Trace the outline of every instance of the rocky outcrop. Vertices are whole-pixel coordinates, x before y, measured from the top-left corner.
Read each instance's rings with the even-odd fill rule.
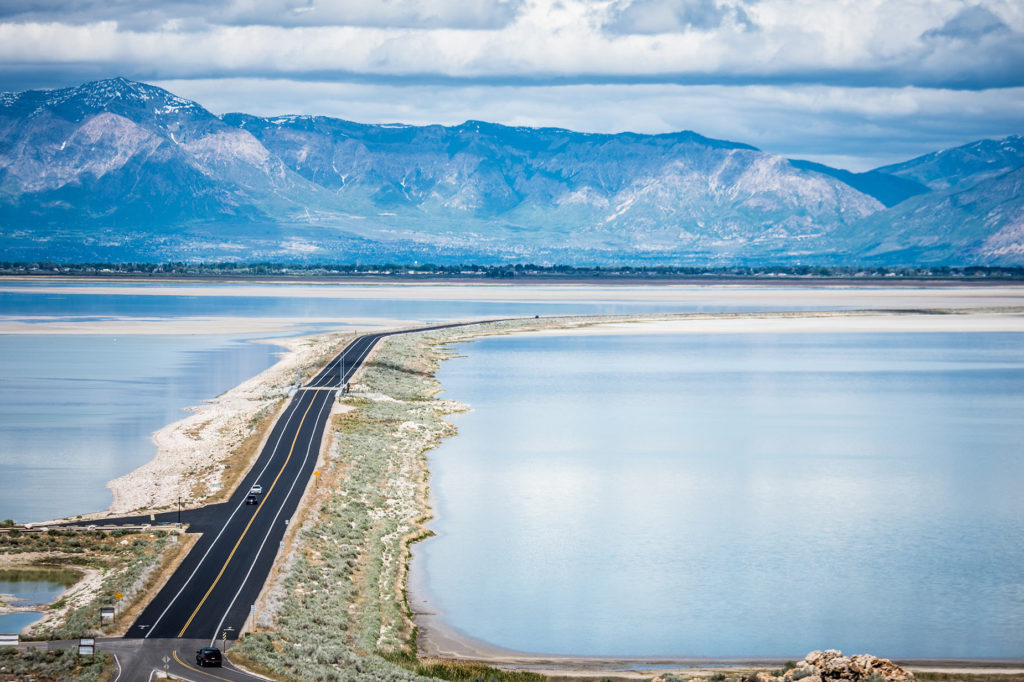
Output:
[[[889,660],[866,654],[847,657],[837,650],[812,651],[796,667],[785,672],[781,678],[769,678],[789,682],[799,681],[806,682],[912,682],[914,678],[913,674]]]
[[[846,657],[839,650],[813,651],[797,664],[788,664],[786,670],[763,671],[747,674],[743,673],[730,677],[720,672],[710,676],[682,677],[677,674],[669,674],[653,678],[651,682],[702,682],[706,680],[713,682],[915,682],[914,675],[891,661],[867,654]]]

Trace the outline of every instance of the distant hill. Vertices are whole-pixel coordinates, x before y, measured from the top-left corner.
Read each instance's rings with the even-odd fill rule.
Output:
[[[982,140],[958,147],[932,153],[901,163],[879,168],[872,172],[888,174],[918,182],[936,191],[955,191],[967,189],[981,181],[994,178],[1024,166],[1024,137],[1015,135],[998,140]]]
[[[878,171],[855,173],[804,160],[790,160],[790,163],[799,168],[825,174],[835,178],[860,191],[873,197],[887,207],[891,207],[913,196],[930,192],[930,188],[913,180]]]
[[[936,192],[911,198],[887,211],[875,214],[833,235],[840,249],[863,254],[863,259],[869,262],[933,264],[938,263],[975,263],[1013,265],[1024,263],[1024,166],[981,181],[964,190]]]
[[[150,85],[117,78],[59,90],[0,94],[0,242],[3,260],[273,261],[290,262],[515,262],[619,264],[754,265],[843,261],[889,265],[942,264],[1018,264],[1024,262],[1016,233],[1020,188],[1003,176],[1024,165],[1021,138],[980,142],[861,174],[803,161],[789,161],[745,144],[711,139],[689,131],[662,135],[590,134],[550,128],[510,127],[473,120],[457,126],[371,125],[318,116],[257,117],[239,113],[218,117],[197,104]]]

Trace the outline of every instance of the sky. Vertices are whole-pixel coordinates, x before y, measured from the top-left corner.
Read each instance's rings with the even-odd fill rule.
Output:
[[[589,132],[660,133],[691,129],[705,136],[742,142],[791,158],[804,158],[859,171],[976,140],[1024,133],[1024,3],[1020,0],[381,0],[223,0],[0,0],[0,90],[53,89],[117,75],[158,85],[220,114],[235,111],[259,115],[318,114],[371,123],[456,124],[472,118],[513,125],[560,127]]]

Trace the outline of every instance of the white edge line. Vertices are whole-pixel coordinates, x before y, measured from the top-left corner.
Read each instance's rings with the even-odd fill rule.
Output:
[[[263,550],[270,534],[268,529],[254,559],[241,583],[241,585],[226,609],[214,632],[211,642],[212,647],[216,642],[216,635],[221,629],[228,614],[229,613],[249,578],[255,564]],[[353,367],[353,375],[356,368],[361,366],[363,360],[376,343],[374,340],[359,357]],[[308,459],[313,443],[309,441],[300,471]],[[296,476],[293,480],[288,492],[284,497],[285,501],[290,496],[295,486],[299,479]],[[276,524],[283,508],[283,504],[279,507],[271,524],[271,529]],[[331,401],[324,401],[317,416],[317,421],[321,418],[326,407]],[[343,359],[349,347],[347,346],[336,360],[340,363]],[[323,434],[318,445],[322,444]],[[333,390],[341,390],[340,384],[338,388]],[[344,365],[342,364],[342,371],[344,371]]]
[[[181,588],[170,601],[167,606],[148,629],[144,639],[148,638],[171,607],[189,584],[205,561],[236,513],[240,510],[244,503],[244,497],[222,527],[207,550],[197,564],[193,571],[183,584]],[[297,409],[291,412],[274,446],[273,452],[275,455],[289,423],[298,411]],[[348,349],[347,345],[341,355],[326,366],[324,372],[333,364],[343,358]],[[257,476],[257,480],[262,477],[273,458],[273,454]],[[299,401],[295,401],[296,406]]]
[[[122,668],[119,662],[118,658],[116,653],[111,652],[117,666],[118,671],[116,676],[112,682],[117,682],[122,674]]]
[[[248,570],[233,598],[225,610],[223,615],[216,628],[211,643],[211,647],[216,641],[218,632],[220,632],[226,618],[244,587],[269,538],[270,532],[276,525],[284,506],[299,480],[299,476],[295,476],[288,491],[284,496],[282,504],[278,509]],[[313,445],[312,439],[308,444],[300,470],[306,465]],[[327,406],[334,402],[330,400],[325,400],[317,416],[317,422],[321,419]],[[318,449],[323,439],[322,435],[319,443],[317,443]]]
[[[175,595],[169,602],[167,606],[148,629],[144,639],[148,638],[171,607],[193,579],[233,518],[244,504],[244,497],[232,512],[228,519],[224,524],[192,572]],[[298,411],[294,409],[288,417],[274,446],[272,454],[258,475],[257,480],[263,475],[276,454],[282,438],[287,429],[290,422]],[[295,401],[296,407],[299,401]]]

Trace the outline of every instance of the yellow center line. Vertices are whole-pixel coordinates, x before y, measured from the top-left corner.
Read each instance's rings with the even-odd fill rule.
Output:
[[[271,493],[290,460],[302,428],[304,421],[315,401],[311,400],[296,430],[296,434],[286,459],[279,472],[268,489],[267,493],[262,500],[237,541],[215,579],[177,636],[181,638],[221,578],[243,539]]]
[[[232,682],[231,680],[213,674],[201,669],[192,667],[185,663],[180,659],[176,650],[172,654],[175,660],[182,666],[191,671],[200,673],[219,680],[223,680],[226,682]]]

